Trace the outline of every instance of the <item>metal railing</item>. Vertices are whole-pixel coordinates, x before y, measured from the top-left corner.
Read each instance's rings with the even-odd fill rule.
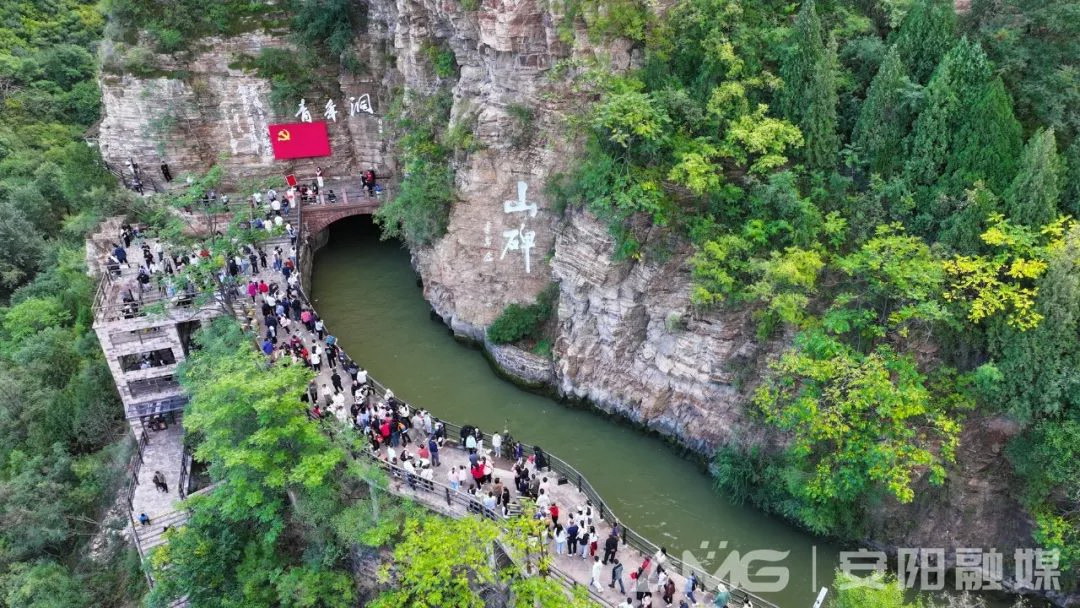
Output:
[[[124,495],[127,501],[129,507],[129,511],[133,511],[133,502],[135,490],[139,483],[138,479],[142,464],[144,463],[143,454],[145,446],[149,444],[149,437],[145,429],[141,427],[138,435],[132,435],[136,442],[136,448],[126,469],[125,476]]]
[[[171,374],[160,377],[129,381],[126,388],[129,394],[134,398],[143,397],[147,395],[171,392],[177,391],[180,387],[178,380]]]
[[[178,493],[181,500],[186,499],[190,481],[191,469],[193,458],[192,454],[188,448],[184,446],[181,465],[178,481]]]

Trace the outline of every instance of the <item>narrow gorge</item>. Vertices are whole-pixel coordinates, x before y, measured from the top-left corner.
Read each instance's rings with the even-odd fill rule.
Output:
[[[231,35],[202,38],[188,54],[149,52],[143,40],[115,36],[104,43],[100,78],[104,114],[94,136],[106,162],[118,167],[137,162],[161,189],[168,187],[157,168],[165,163],[173,176],[202,173],[215,164],[224,168],[234,191],[291,173],[308,182],[321,166],[331,187],[358,198],[358,175],[371,167],[387,186],[382,196],[393,198],[404,174],[401,142],[410,135],[397,119],[412,108],[439,113],[451,145],[454,198],[444,235],[409,250],[427,302],[457,337],[485,345],[493,364],[522,383],[656,433],[703,462],[710,462],[719,448],[782,447],[789,439],[762,421],[750,403],[769,366],[796,338],[792,328],[760,338],[751,306],[698,307],[691,302],[693,248],[658,229],[645,229],[645,239],[664,254],[621,257],[607,222],[584,208],[561,205],[552,185],[575,166],[585,145],[583,110],[598,99],[594,71],[621,72],[642,64],[643,44],[623,38],[598,36],[555,0],[443,0],[374,0],[356,5],[358,30],[349,48],[350,65],[302,66],[312,90],[282,90],[260,73],[256,57],[265,49],[295,49],[287,27],[273,19],[253,18]],[[915,500],[905,505],[888,496],[870,507],[863,540],[893,553],[903,547],[973,547],[995,547],[1003,552],[1029,545],[1035,520],[1022,503],[1005,447],[1021,430],[1003,414],[971,411],[959,437],[958,458],[941,485],[915,480]],[[555,283],[554,316],[546,323],[548,349],[492,344],[485,331],[510,304],[532,304]],[[301,103],[317,119],[328,119],[332,157],[285,162],[272,158],[267,126],[301,118]],[[306,235],[317,249],[327,235]],[[668,6],[663,2],[649,5],[661,15]],[[444,103],[421,107],[421,100],[441,99]]]

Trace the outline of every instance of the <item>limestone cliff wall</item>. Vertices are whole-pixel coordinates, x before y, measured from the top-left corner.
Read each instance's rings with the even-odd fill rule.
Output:
[[[206,39],[191,53],[175,56],[157,54],[147,60],[150,67],[140,70],[140,76],[104,70],[99,79],[105,112],[96,136],[104,159],[120,169],[134,162],[157,183],[164,184],[158,165],[166,162],[175,178],[187,173],[200,174],[216,163],[222,166],[232,181],[294,174],[301,179],[312,179],[316,165],[323,167],[329,179],[353,178],[362,167],[377,166],[383,174],[392,171],[392,163],[386,162],[386,146],[380,135],[384,124],[379,112],[385,100],[374,93],[384,90],[380,83],[343,73],[326,84],[326,89],[304,100],[314,119],[323,119],[326,101],[334,100],[339,116],[328,128],[333,156],[323,159],[302,159],[285,162],[273,159],[268,128],[271,123],[299,120],[288,112],[275,110],[270,99],[270,83],[239,66],[243,57],[254,57],[263,48],[291,48],[284,32],[270,33],[254,31],[230,37]],[[349,97],[356,97],[370,93],[377,113],[349,116]]]

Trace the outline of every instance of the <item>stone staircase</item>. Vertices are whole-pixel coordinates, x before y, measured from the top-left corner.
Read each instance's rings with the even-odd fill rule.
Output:
[[[140,555],[145,559],[154,548],[167,542],[165,535],[166,530],[181,526],[189,519],[189,512],[183,508],[152,518],[149,525],[143,525],[137,524],[135,528],[135,534]]]

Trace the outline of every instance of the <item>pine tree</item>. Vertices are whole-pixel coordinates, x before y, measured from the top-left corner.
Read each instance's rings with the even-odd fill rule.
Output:
[[[826,169],[834,167],[839,149],[839,139],[837,133],[837,110],[838,98],[836,78],[837,63],[835,41],[826,46],[821,22],[816,13],[813,0],[807,0],[803,5],[796,19],[792,39],[793,43],[783,61],[780,73],[784,86],[781,98],[781,107],[785,116],[801,129],[804,139],[803,158],[811,168]]]
[[[961,112],[959,124],[955,133],[954,149],[948,157],[945,185],[950,193],[962,191],[970,187],[975,181],[982,180],[996,193],[1004,192],[1015,176],[1017,159],[1021,154],[1023,146],[1021,127],[1014,114],[1011,99],[1000,78],[994,78],[983,86],[973,105]]]
[[[793,123],[800,124],[805,110],[805,101],[804,94],[810,83],[818,76],[817,71],[826,51],[824,41],[823,25],[816,13],[814,0],[805,0],[796,18],[791,36],[792,43],[783,59],[780,69],[780,76],[784,84],[780,99],[780,109],[783,115]]]
[[[903,163],[903,142],[909,127],[911,118],[905,94],[911,85],[897,50],[894,46],[887,53],[867,92],[867,96],[860,109],[860,113],[852,134],[852,142],[860,149],[872,172],[888,176]]]
[[[942,58],[954,44],[955,15],[951,2],[940,0],[916,0],[910,8],[894,37],[893,45],[896,49],[912,81],[921,84],[927,83]]]
[[[907,141],[909,154],[905,169],[906,176],[916,193],[918,208],[917,227],[924,232],[936,230],[937,222],[948,213],[948,208],[942,208],[942,202],[951,198],[957,200],[978,178],[958,183],[952,179],[959,176],[954,158],[967,133],[973,109],[986,101],[986,86],[990,78],[990,65],[979,45],[963,38],[945,55],[926,88],[925,107],[917,118]]]
[[[1058,205],[1061,194],[1061,180],[1063,172],[1063,164],[1057,152],[1054,129],[1039,129],[1029,140],[1020,159],[1017,174],[1005,195],[1005,203],[1006,215],[1015,222],[1033,227],[1038,227],[1050,222],[1058,213]]]

